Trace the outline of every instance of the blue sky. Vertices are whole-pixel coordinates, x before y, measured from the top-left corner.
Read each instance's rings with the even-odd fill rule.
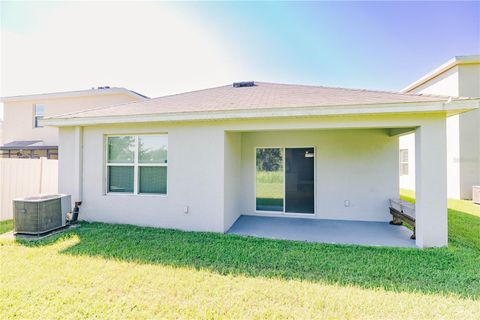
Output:
[[[480,2],[299,2],[291,3],[251,2],[167,3],[95,2],[83,3],[1,2],[1,75],[0,96],[81,89],[104,85],[127,87],[153,97],[173,93],[220,85],[243,80],[313,84],[346,87],[389,90],[398,90],[456,55],[480,54]]]

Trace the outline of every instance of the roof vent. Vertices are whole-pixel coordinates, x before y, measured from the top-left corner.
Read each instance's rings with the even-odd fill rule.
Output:
[[[247,87],[251,87],[255,86],[255,85],[254,81],[247,81],[245,82],[234,82],[233,85],[234,88]]]

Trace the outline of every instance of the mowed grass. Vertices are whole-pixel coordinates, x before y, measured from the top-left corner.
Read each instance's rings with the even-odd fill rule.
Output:
[[[0,234],[2,234],[12,230],[13,228],[13,220],[3,220],[5,221],[0,221]]]
[[[448,209],[449,244],[450,246],[465,247],[471,247],[480,251],[480,206],[471,201],[452,199],[448,199]],[[401,192],[401,198],[407,201],[414,203],[415,201],[415,192],[410,190],[402,189]],[[479,264],[478,269],[480,275],[480,266]]]
[[[425,250],[333,245],[271,240],[210,233],[199,233],[121,225],[94,223],[82,223],[80,228],[37,242],[16,241],[8,239],[0,239],[0,314],[2,318],[37,319],[76,318],[124,319],[179,318],[258,318],[284,318],[399,319],[412,318],[479,319],[480,312],[480,214],[449,210],[449,248]]]

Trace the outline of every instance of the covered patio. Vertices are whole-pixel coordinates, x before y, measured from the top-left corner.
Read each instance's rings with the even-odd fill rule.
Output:
[[[266,238],[336,244],[365,245],[378,246],[401,247],[411,248],[416,247],[415,240],[410,239],[412,231],[403,226],[399,226],[391,225],[387,222],[373,222],[319,219],[297,218],[271,217],[254,216],[242,215],[232,226],[226,233],[247,236]]]
[[[277,128],[238,128],[225,132],[225,146],[224,233],[278,239],[325,243],[396,247],[439,247],[447,245],[446,176],[444,168],[445,140],[445,120],[440,117],[431,121],[423,119],[419,126],[408,117],[401,117],[386,121],[382,118],[373,120],[366,118],[355,119],[341,127],[337,124],[330,128],[326,122],[306,123],[304,128],[291,128],[284,130]],[[399,135],[415,132],[416,181],[417,197],[414,211],[416,239],[410,239],[412,232],[407,227],[388,224],[392,218],[389,208],[389,199],[399,199]]]

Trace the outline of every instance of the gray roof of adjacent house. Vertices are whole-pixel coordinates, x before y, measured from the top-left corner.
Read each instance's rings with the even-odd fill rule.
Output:
[[[57,98],[74,97],[78,97],[96,95],[100,95],[117,94],[122,93],[136,98],[140,100],[145,100],[150,98],[137,92],[124,88],[118,87],[114,87],[104,86],[102,87],[98,87],[86,90],[70,91],[61,92],[45,93],[24,95],[14,96],[0,97],[0,102],[26,101],[42,99],[49,98],[47,99]]]
[[[14,141],[7,143],[2,146],[0,146],[0,149],[4,150],[23,149],[46,149],[57,148],[57,146],[49,146],[43,145],[43,140],[27,140],[23,141]]]
[[[4,144],[4,146],[9,147],[24,147],[28,146],[37,145],[40,143],[44,143],[43,142],[42,140],[30,140],[26,141],[15,141]]]

